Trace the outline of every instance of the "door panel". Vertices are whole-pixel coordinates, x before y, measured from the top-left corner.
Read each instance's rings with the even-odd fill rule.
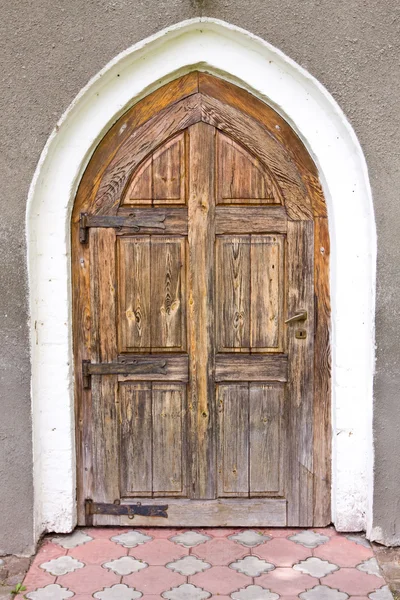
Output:
[[[265,131],[254,118],[238,115],[238,110],[200,95],[150,119],[116,151],[99,184],[96,219],[89,220],[88,250],[90,293],[90,362],[84,368],[85,396],[85,437],[92,466],[85,477],[85,497],[95,503],[90,522],[101,524],[129,524],[114,507],[110,514],[106,506],[120,502],[134,506],[139,502],[150,507],[167,506],[167,517],[136,516],[136,525],[242,525],[246,526],[311,525],[313,517],[314,289],[314,222],[308,218],[308,207],[295,213],[297,183],[293,165],[279,173],[272,151],[277,145],[267,140]],[[288,196],[291,218],[284,203]]]

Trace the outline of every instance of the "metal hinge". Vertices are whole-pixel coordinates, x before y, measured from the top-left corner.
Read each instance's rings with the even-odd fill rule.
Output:
[[[99,215],[91,215],[84,213],[80,213],[79,238],[81,243],[88,243],[88,229],[92,227],[101,228],[114,228],[119,229],[126,228],[137,232],[141,229],[148,229],[165,230],[165,224],[164,222],[166,217],[164,212],[158,212],[150,211],[147,215],[143,214],[135,216],[135,212],[128,215],[107,216]]]
[[[85,520],[87,526],[93,524],[93,515],[103,515],[126,516],[132,520],[136,514],[138,516],[168,518],[168,505],[144,505],[139,502],[135,504],[121,504],[120,500],[115,500],[114,503],[96,503],[91,499],[85,499]]]
[[[91,375],[98,375],[147,375],[151,378],[152,375],[166,375],[168,370],[166,360],[160,357],[149,358],[145,357],[120,359],[119,362],[109,363],[92,363],[88,360],[82,360],[82,381],[84,389],[90,389],[91,385]]]

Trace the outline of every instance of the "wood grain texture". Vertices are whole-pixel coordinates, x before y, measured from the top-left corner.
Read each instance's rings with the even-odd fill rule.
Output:
[[[271,233],[286,233],[287,229],[287,217],[286,210],[281,207],[254,207],[248,206],[245,211],[242,207],[216,206],[216,234],[224,234]]]
[[[127,186],[127,189],[121,202],[121,205],[139,204],[140,205],[152,205],[153,201],[153,161],[152,156],[145,159],[142,164],[140,164],[134,172]]]
[[[236,352],[248,352],[250,347],[250,236],[218,236],[216,240],[216,326],[217,352],[231,351]]]
[[[185,249],[185,239],[177,237],[151,236],[151,255],[150,264],[145,265],[148,272],[150,265],[151,279],[151,345],[152,351],[168,350],[183,351],[186,347],[186,281],[185,272],[186,268]]]
[[[128,218],[132,218],[141,223],[140,230],[140,235],[147,234],[161,233],[167,235],[187,235],[188,227],[188,214],[186,208],[170,207],[146,208],[128,207],[124,206],[118,210],[118,217]],[[122,221],[122,225],[118,230],[119,236],[128,235],[133,235],[137,232],[131,227],[125,227]],[[146,226],[146,222],[150,223],[157,221],[163,228],[156,231],[150,226]]]
[[[283,527],[287,526],[286,513],[286,499],[263,498],[253,499],[250,504],[247,498],[208,500],[193,500],[168,498],[166,503],[168,504],[168,518],[135,516],[134,527],[245,527],[254,528],[266,526],[271,527]],[[132,527],[132,521],[127,517],[114,517],[115,526]],[[107,523],[107,517],[103,515],[95,515],[93,519],[94,525],[101,526]],[[159,504],[163,501],[158,497],[157,499],[146,499],[146,504]],[[128,498],[126,502],[133,503],[136,499]],[[143,503],[143,497],[137,500]]]
[[[235,354],[217,354],[215,358],[215,379],[217,382],[228,381],[276,381],[284,383],[288,380],[288,359],[286,355],[257,354],[253,355]]]
[[[284,237],[276,235],[251,235],[251,270],[250,283],[251,295],[250,308],[251,312],[250,347],[253,352],[267,351],[272,352],[283,352],[283,314],[285,305],[284,274]]]
[[[284,478],[282,471],[284,464],[282,459],[285,449],[282,413],[284,397],[284,389],[282,385],[252,383],[249,387],[249,442],[250,452],[249,463],[250,467],[249,484],[250,497],[265,495],[277,495],[282,494],[282,485]]]
[[[118,298],[119,352],[134,351],[148,352],[151,347],[151,337],[150,268],[150,236],[143,235],[127,238],[118,238]]]
[[[217,132],[216,138],[217,182],[216,204],[242,204],[246,205],[253,204],[282,204],[278,190],[266,168],[260,161],[234,140],[221,132]]]
[[[295,322],[287,325],[289,379],[288,386],[289,420],[288,438],[290,442],[288,474],[288,525],[311,526],[313,521],[313,404],[314,382],[314,320],[311,316],[306,322]],[[293,221],[288,223],[288,313],[289,317],[300,311],[306,310],[310,316],[314,314],[314,221]],[[296,339],[295,332],[299,327],[307,332],[306,339]]]
[[[214,230],[215,222],[214,169],[215,133],[213,128],[203,123],[199,123],[191,127],[189,134],[189,195],[188,200],[189,222],[188,242],[189,246],[188,291],[188,322],[191,380],[189,388],[189,430],[190,434],[192,470],[191,476],[192,498],[213,499],[215,492],[216,469],[215,434],[215,409],[213,376],[214,354],[214,315],[211,309],[214,299]]]
[[[249,394],[247,382],[242,384],[218,385],[217,390],[218,424],[218,497],[241,496],[247,497],[249,493]]]
[[[148,368],[146,373],[133,373],[125,374],[121,373],[117,376],[119,381],[147,381],[151,378],[151,381],[166,381],[183,382],[187,383],[189,380],[188,359],[188,355],[168,355],[164,353],[160,355],[150,354],[143,354],[139,355],[131,354],[118,357],[118,362],[134,362],[138,364],[145,363],[149,361],[155,366],[155,369]],[[159,374],[160,370],[164,371]]]
[[[185,386],[173,384],[153,383],[152,387],[153,425],[152,439],[153,451],[153,496],[184,496],[186,483],[185,478],[186,469],[183,461],[187,459],[187,454],[183,455],[183,446],[186,435],[185,421],[186,423]]]
[[[125,496],[134,494],[138,496],[151,496],[153,475],[152,470],[152,396],[151,383],[145,383],[125,384],[119,385],[121,458],[120,464],[121,474],[121,495]]]
[[[183,132],[167,142],[153,154],[153,192],[154,204],[185,204],[186,200],[185,187],[186,189],[186,170],[185,133]]]
[[[331,425],[331,384],[330,305],[329,273],[330,248],[328,222],[327,218],[315,218],[315,262],[314,266],[315,282],[315,309],[316,313],[315,326],[315,353],[314,376],[314,466],[314,525],[323,527],[331,522]]]

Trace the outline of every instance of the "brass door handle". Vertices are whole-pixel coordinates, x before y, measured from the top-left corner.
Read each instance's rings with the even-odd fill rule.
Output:
[[[307,311],[302,311],[298,313],[286,320],[285,321],[286,324],[299,321],[306,321],[308,316],[308,315]]]

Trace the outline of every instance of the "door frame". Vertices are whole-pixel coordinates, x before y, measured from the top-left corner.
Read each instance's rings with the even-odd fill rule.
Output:
[[[199,67],[248,89],[254,95],[276,107],[302,139],[317,165],[327,203],[332,244],[331,266],[332,320],[334,430],[333,435],[333,520],[340,530],[362,529],[371,523],[372,467],[372,386],[374,351],[374,308],[376,240],[372,200],[364,157],[354,132],[335,101],[318,82],[292,61],[264,41],[233,26],[210,19],[196,19],[173,26],[127,50],[114,60],[87,85],[64,115],[44,149],[30,189],[27,212],[27,231],[30,295],[35,488],[35,532],[38,537],[43,530],[68,531],[75,525],[75,460],[72,386],[71,307],[69,224],[75,193],[83,172],[98,142],[118,117],[143,96],[179,75]],[[354,461],[348,465],[349,451]]]

